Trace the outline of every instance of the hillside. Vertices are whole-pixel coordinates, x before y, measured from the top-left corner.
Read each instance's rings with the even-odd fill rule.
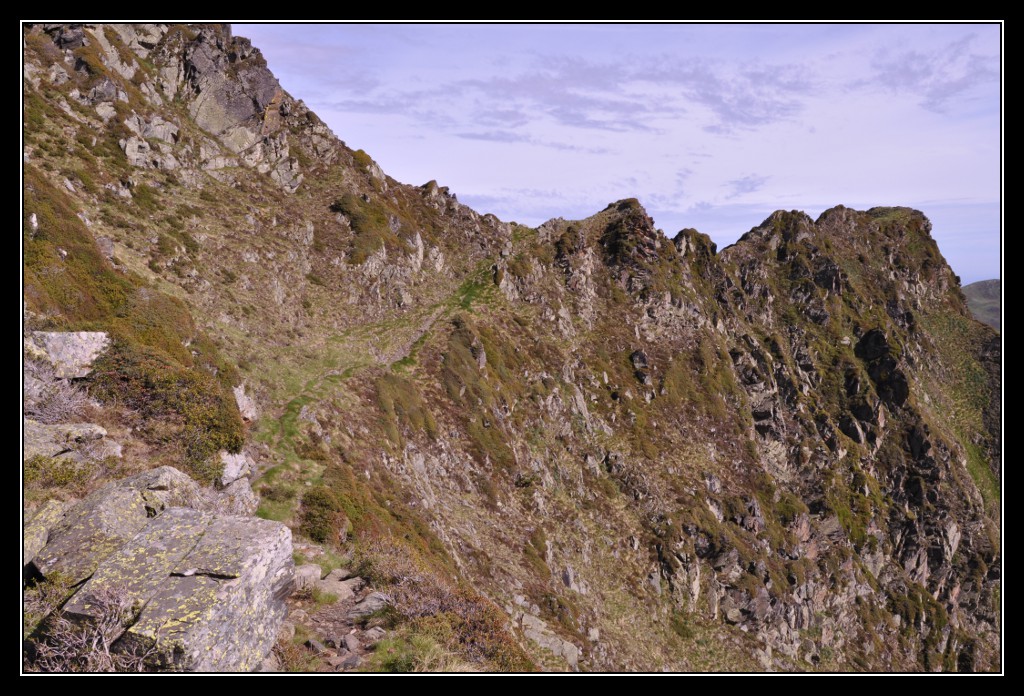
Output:
[[[437,181],[413,186],[390,179],[367,153],[350,149],[271,75],[258,49],[223,25],[36,25],[24,27],[24,289],[26,330],[107,332],[112,345],[76,386],[97,402],[51,421],[94,420],[121,444],[121,458],[84,458],[72,476],[49,459],[26,459],[26,512],[51,499],[79,499],[113,478],[164,465],[178,466],[205,484],[224,479],[222,452],[247,456],[261,517],[289,525],[296,538],[296,562],[349,568],[391,605],[347,622],[362,632],[379,627],[388,637],[358,665],[370,669],[582,670],[991,671],[1001,670],[1001,344],[997,332],[976,321],[921,212],[905,208],[829,209],[815,221],[799,211],[778,211],[723,251],[695,229],[665,235],[636,199],[625,198],[582,220],[554,219],[534,229],[472,211]],[[282,669],[334,669],[317,643],[336,622],[332,604],[292,598],[292,633],[277,645]]]
[[[1000,306],[1001,294],[1001,284],[999,280],[986,280],[972,283],[962,288],[972,314],[976,319],[993,327],[996,331],[1000,331],[1000,324],[1001,310]]]

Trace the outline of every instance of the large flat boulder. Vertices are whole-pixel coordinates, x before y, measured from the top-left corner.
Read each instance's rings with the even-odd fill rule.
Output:
[[[119,642],[120,649],[149,653],[152,666],[177,671],[254,671],[272,648],[287,612],[284,600],[291,591],[294,580],[290,529],[280,523],[256,518],[215,517],[194,548],[180,560]]]
[[[81,586],[62,608],[64,616],[78,623],[108,623],[112,597],[118,606],[132,606],[136,615],[114,645],[114,650],[143,655],[151,668],[175,671],[254,671],[271,651],[287,612],[285,601],[294,584],[291,532],[283,523],[217,512],[228,499],[225,494],[203,490],[185,474],[171,467],[161,467],[112,483],[73,505],[46,504],[26,523],[24,560],[28,574],[47,578],[59,573],[65,580]]]

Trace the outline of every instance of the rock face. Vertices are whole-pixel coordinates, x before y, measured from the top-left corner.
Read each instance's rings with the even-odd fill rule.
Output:
[[[285,600],[293,584],[291,533],[283,524],[255,518],[225,515],[208,510],[220,506],[204,497],[196,483],[171,467],[162,467],[111,484],[68,508],[46,505],[30,520],[25,531],[25,562],[28,573],[46,578],[58,574],[75,584],[84,582],[60,611],[75,621],[101,621],[99,599],[111,592],[123,595],[138,612],[113,649],[146,655],[147,664],[154,669],[181,671],[254,671],[268,654],[286,614]]]
[[[36,348],[54,366],[57,377],[77,379],[87,377],[92,368],[92,363],[110,346],[110,340],[106,332],[45,332],[39,331],[33,333],[32,338]]]

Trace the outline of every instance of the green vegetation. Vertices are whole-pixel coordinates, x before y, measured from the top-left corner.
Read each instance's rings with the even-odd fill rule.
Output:
[[[333,543],[338,540],[340,535],[347,533],[350,525],[344,511],[344,506],[337,492],[324,485],[319,485],[308,489],[302,497],[302,509],[301,520],[299,529],[305,536],[319,543]]]
[[[49,317],[54,329],[109,331],[114,345],[95,365],[94,395],[137,412],[143,420],[141,434],[178,452],[189,472],[204,481],[212,481],[219,472],[213,457],[219,449],[238,451],[242,443],[242,424],[230,389],[239,380],[237,371],[227,363],[207,337],[197,330],[185,303],[147,287],[140,278],[115,271],[98,250],[91,235],[77,217],[66,195],[51,185],[36,167],[26,166],[25,216],[35,212],[39,229],[34,233],[25,219],[25,296],[28,307]],[[164,246],[173,246],[165,236]]]
[[[385,418],[384,426],[388,438],[395,446],[403,446],[405,441],[403,432],[411,434],[425,432],[432,440],[438,437],[438,429],[436,421],[412,382],[394,374],[386,374],[376,381],[378,404]]]

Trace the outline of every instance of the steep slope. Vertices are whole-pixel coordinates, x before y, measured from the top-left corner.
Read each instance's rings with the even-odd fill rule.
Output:
[[[973,316],[977,319],[1000,331],[1000,308],[1001,284],[999,280],[986,280],[972,283],[962,288]]]
[[[635,199],[620,201],[584,221],[551,220],[535,230],[475,213],[434,182],[413,188],[388,178],[365,152],[352,152],[272,77],[257,49],[222,25],[46,25],[25,27],[26,305],[68,329],[122,326],[128,336],[146,319],[174,314],[156,307],[134,315],[112,300],[84,313],[81,288],[57,294],[44,279],[73,277],[80,256],[131,292],[188,309],[197,326],[165,343],[182,368],[231,388],[243,381],[263,414],[243,433],[261,468],[262,515],[288,523],[312,541],[356,553],[371,580],[393,586],[399,635],[437,642],[486,668],[524,668],[520,645],[538,668],[603,670],[676,669],[994,670],[1000,668],[1000,341],[992,330],[974,321],[921,213],[901,208],[826,211],[816,222],[799,212],[778,212],[722,252],[694,229],[666,238]],[[178,423],[187,410],[172,402],[148,421]],[[166,444],[152,426],[142,433],[157,464]],[[515,645],[490,630],[511,620]],[[114,384],[130,383],[131,370],[113,365]],[[121,344],[158,349],[148,337]],[[61,211],[44,225],[43,205]],[[100,379],[90,389],[110,399]]]

